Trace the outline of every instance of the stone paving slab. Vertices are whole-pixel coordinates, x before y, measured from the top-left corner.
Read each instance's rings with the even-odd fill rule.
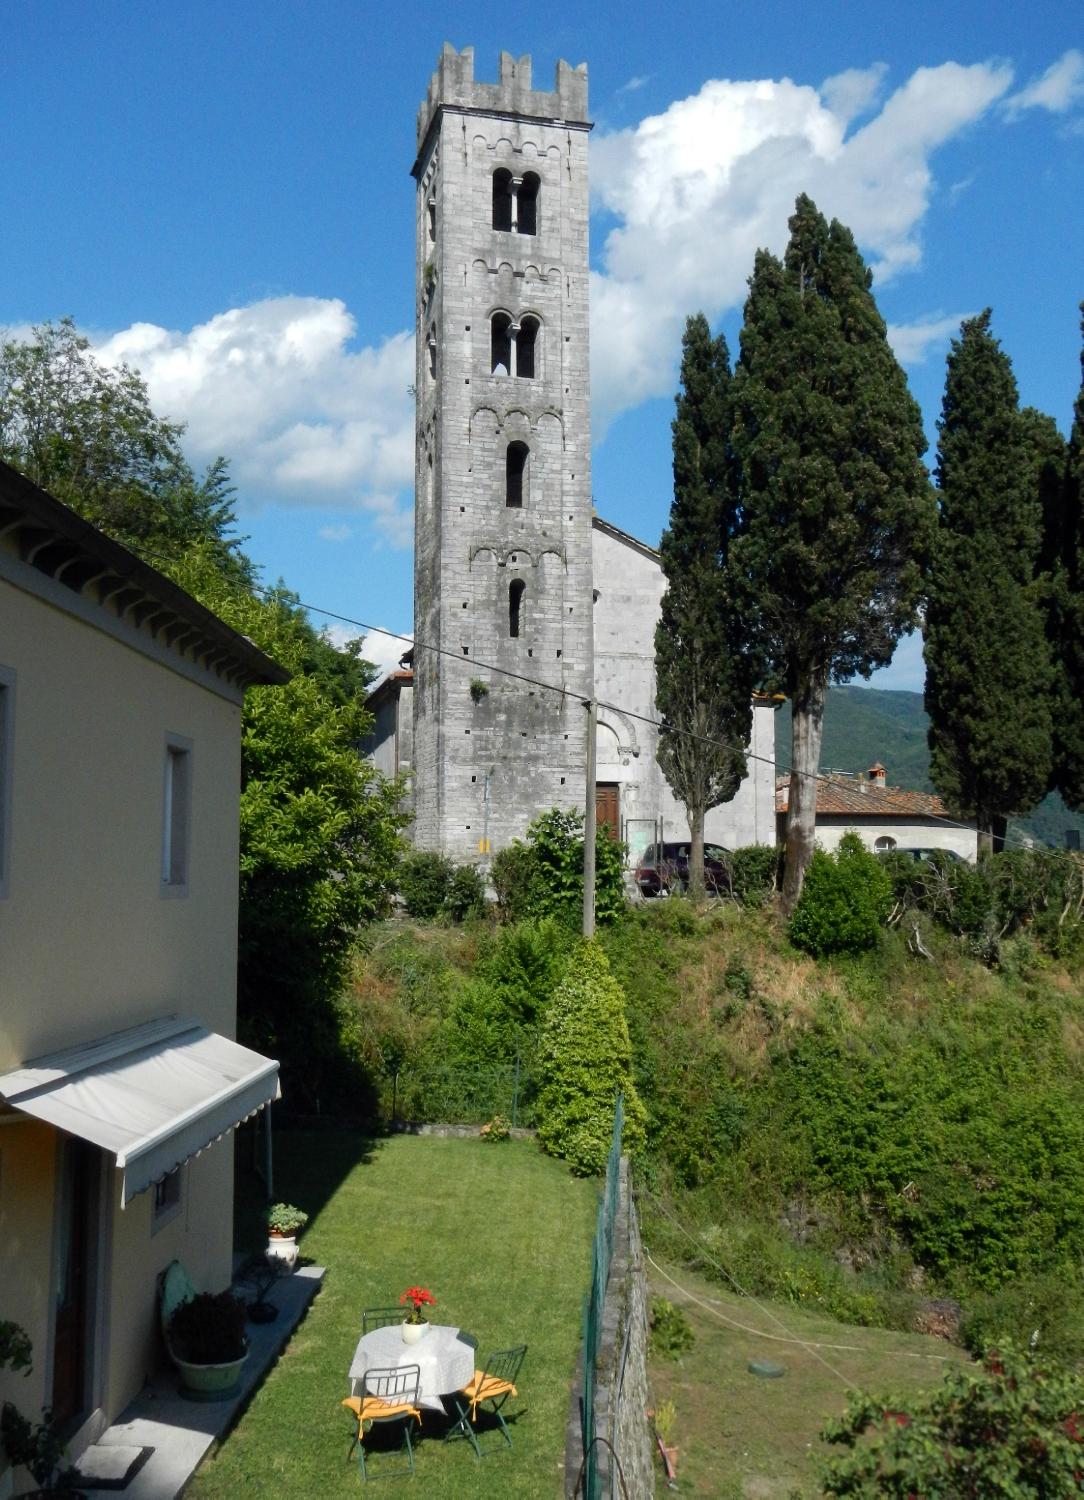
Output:
[[[161,1372],[121,1414],[116,1423],[100,1436],[97,1446],[123,1445],[154,1448],[153,1454],[121,1493],[128,1500],[176,1500],[217,1438],[226,1432],[276,1359],[322,1285],[325,1269],[308,1265],[275,1282],[265,1298],[279,1309],[279,1318],[269,1324],[247,1324],[251,1353],[243,1371],[240,1392],[230,1400],[202,1403],[188,1401],[179,1395],[177,1376],[172,1367]],[[79,1486],[89,1500],[116,1500],[118,1490]],[[251,1299],[251,1288],[240,1288]]]

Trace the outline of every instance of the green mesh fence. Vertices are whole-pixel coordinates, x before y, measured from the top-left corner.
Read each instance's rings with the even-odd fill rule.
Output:
[[[513,1126],[535,1127],[536,1084],[527,1067],[516,1064],[483,1068],[451,1065],[439,1066],[405,1067],[381,1080],[380,1089],[381,1117],[390,1123],[404,1122],[454,1124],[482,1124],[497,1115],[505,1116]]]
[[[618,1194],[623,1125],[623,1095],[616,1096],[613,1136],[607,1165],[605,1183],[598,1210],[597,1224],[593,1247],[591,1288],[584,1300],[583,1325],[583,1358],[584,1384],[581,1414],[582,1446],[585,1457],[581,1492],[585,1500],[600,1500],[601,1493],[595,1444],[594,1400],[596,1367],[602,1328],[604,1302],[611,1261]]]

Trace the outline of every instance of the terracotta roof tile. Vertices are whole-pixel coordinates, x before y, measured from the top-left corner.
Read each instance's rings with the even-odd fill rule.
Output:
[[[885,786],[868,779],[827,775],[818,777],[816,811],[818,815],[833,816],[861,815],[875,818],[948,817],[948,812],[940,798],[935,795]],[[786,812],[788,804],[789,776],[779,776],[776,785],[776,809],[778,813]]]

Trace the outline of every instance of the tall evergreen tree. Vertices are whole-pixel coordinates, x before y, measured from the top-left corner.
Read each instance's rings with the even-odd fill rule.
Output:
[[[737,498],[729,439],[731,370],[725,337],[712,338],[706,317],[699,313],[688,319],[683,340],[681,380],[672,427],[674,492],[669,525],[661,541],[662,564],[667,584],[655,637],[656,704],[662,718],[657,758],[675,795],[687,809],[691,838],[689,881],[693,895],[702,893],[704,885],[704,826],[706,811],[732,798],[746,772],[745,749],[751,729],[751,680],[747,655],[742,648],[740,622],[724,589],[722,568],[737,519]]]
[[[930,575],[925,637],[926,680],[925,703],[930,719],[931,779],[952,812],[977,820],[981,848],[1001,847],[1009,816],[1030,810],[1046,792],[1051,763],[1051,675],[1038,572],[1042,534],[1040,479],[1049,435],[1041,422],[1022,418],[1011,363],[991,331],[988,310],[964,323],[950,350],[939,434],[937,468],[940,501],[936,544]]]
[[[1084,811],[1084,513],[1084,347],[1081,348],[1082,383],[1074,407],[1074,418],[1056,502],[1045,506],[1045,557],[1051,577],[1048,635],[1052,646],[1054,666],[1054,689],[1052,698],[1053,763],[1051,781],[1072,808]],[[1081,303],[1081,329],[1084,336],[1084,307]]]
[[[886,338],[886,329],[870,290],[872,279],[847,229],[836,221],[828,225],[810,198],[798,198],[783,263],[765,251],[758,252],[745,311],[740,360],[734,379],[733,446],[742,469],[742,534],[732,545],[727,575],[772,682],[788,694],[792,704],[792,765],[786,836],[783,903],[789,913],[795,905],[814,846],[816,781],[828,684],[868,674],[889,661],[899,637],[915,623],[925,557],[933,525],[933,500],[922,458],[926,446],[920,414]]]

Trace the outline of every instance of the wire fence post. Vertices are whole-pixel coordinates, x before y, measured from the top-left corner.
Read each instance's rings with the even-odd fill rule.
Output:
[[[513,1127],[517,1126],[518,1106],[518,1101],[520,1078],[520,1057],[517,1051],[515,1062],[512,1109],[512,1118],[511,1122]]]

